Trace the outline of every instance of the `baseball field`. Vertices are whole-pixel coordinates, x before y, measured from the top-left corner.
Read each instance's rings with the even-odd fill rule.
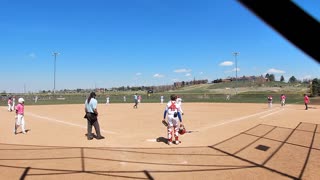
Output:
[[[0,107],[1,121],[0,128],[0,179],[260,179],[319,179],[320,165],[320,124],[319,120],[320,110],[320,105],[310,105],[309,110],[304,110],[304,104],[287,104],[284,108],[277,104],[270,108],[264,103],[183,103],[184,114],[183,121],[188,132],[180,137],[182,143],[178,145],[166,145],[166,129],[161,122],[165,104],[155,103],[141,103],[135,110],[132,103],[98,104],[100,128],[106,139],[99,140],[95,139],[89,140],[85,137],[87,122],[83,119],[84,111],[84,104],[56,105],[43,105],[39,106],[25,105],[26,134],[18,133],[16,136],[13,132],[14,122],[14,112],[8,112],[5,106]]]

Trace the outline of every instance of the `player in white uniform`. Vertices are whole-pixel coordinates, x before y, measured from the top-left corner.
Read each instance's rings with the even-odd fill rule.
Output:
[[[12,99],[12,111],[16,110],[15,109],[15,96],[13,96]]]
[[[164,96],[162,95],[161,94],[160,99],[161,105],[164,101]]]
[[[280,99],[281,106],[285,106],[286,96],[283,94],[281,94]]]
[[[11,112],[13,108],[12,107],[12,98],[10,96],[8,99],[8,111]]]
[[[106,104],[109,104],[110,102],[110,97],[108,95],[106,98]]]
[[[273,99],[271,95],[267,97],[268,103],[268,107],[271,108],[272,108],[272,101]]]
[[[175,139],[175,144],[177,145],[180,143],[179,138],[179,133],[178,133],[180,125],[182,125],[181,110],[180,105],[176,102],[177,96],[175,95],[171,95],[170,99],[171,99],[167,104],[165,109],[164,112],[164,117],[163,119],[165,120],[167,115],[168,121],[167,131],[168,139],[168,145],[171,145],[173,140],[173,135]]]
[[[184,115],[184,113],[182,109],[182,98],[178,96],[177,97],[176,101],[177,103],[178,105],[179,103],[181,115]]]

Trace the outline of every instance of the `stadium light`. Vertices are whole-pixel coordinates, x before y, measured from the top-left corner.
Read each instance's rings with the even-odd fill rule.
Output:
[[[54,83],[53,92],[55,95],[56,85],[56,57],[61,53],[55,52],[52,53],[52,54],[54,57]]]
[[[236,72],[236,95],[237,93],[237,84],[238,78],[237,74],[238,70],[237,65],[237,56],[241,53],[237,52],[233,52],[233,54],[235,58],[235,62],[236,70],[235,68]]]

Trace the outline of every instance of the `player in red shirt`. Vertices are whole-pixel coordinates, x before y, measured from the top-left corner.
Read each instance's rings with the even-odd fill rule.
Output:
[[[308,96],[305,94],[304,95],[304,100],[305,106],[305,110],[308,110],[308,105],[310,101]]]

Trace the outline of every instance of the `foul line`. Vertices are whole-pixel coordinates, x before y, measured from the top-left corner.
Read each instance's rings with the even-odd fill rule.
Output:
[[[83,126],[81,125],[68,122],[66,122],[64,121],[51,118],[45,116],[41,116],[36,114],[30,113],[25,113],[28,115],[38,118],[43,119],[49,121],[55,122],[68,125],[78,127],[85,129],[87,129],[87,126]],[[115,132],[103,130],[104,129],[100,129],[100,131],[105,132],[103,133],[116,134]]]
[[[247,119],[251,117],[257,116],[261,114],[267,113],[274,110],[275,109],[270,109],[272,110],[269,110],[257,113],[242,117],[235,119],[231,119],[230,121],[224,122],[217,124],[212,125],[207,127],[199,128],[198,131],[202,130],[206,130],[211,128],[220,126],[234,122],[240,121],[246,119]],[[268,114],[266,115],[271,115],[269,114]],[[271,114],[273,114],[272,112]]]
[[[262,119],[260,118],[265,118],[266,117],[280,112],[284,110],[285,109],[280,109],[280,110],[267,114],[258,118]]]

